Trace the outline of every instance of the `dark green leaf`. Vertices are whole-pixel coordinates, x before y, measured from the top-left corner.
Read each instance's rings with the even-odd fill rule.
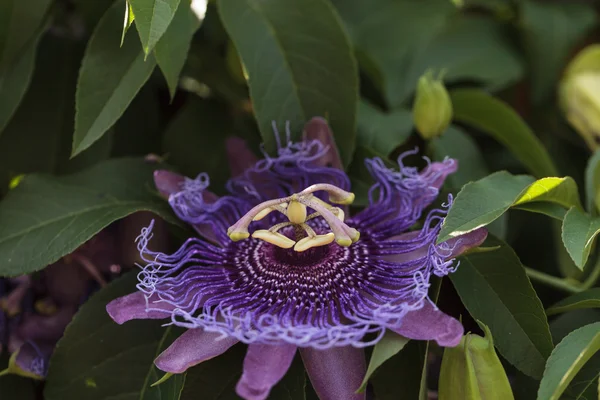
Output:
[[[136,27],[145,53],[149,54],[157,43],[165,33],[175,16],[180,0],[128,0],[134,15]]]
[[[88,43],[80,71],[77,88],[76,103],[75,132],[73,138],[73,155],[80,153],[100,138],[117,120],[122,114],[151,74],[156,64],[154,58],[151,54],[146,61],[135,36],[130,34],[126,36],[123,45],[119,47],[120,38],[123,21],[124,0],[118,0],[105,14],[100,21]]]
[[[508,148],[529,170],[536,177],[556,176],[557,172],[550,157],[540,141],[515,111],[501,101],[479,90],[469,89],[461,89],[450,92],[454,110],[454,119],[474,127],[488,134]]]
[[[456,198],[444,222],[438,239],[439,243],[487,225],[505,213],[510,207],[517,206],[530,211],[544,213],[555,217],[559,214],[551,207],[538,206],[539,203],[547,203],[568,209],[572,207],[581,208],[576,184],[570,177],[562,178],[545,178],[535,181],[532,177],[523,175],[512,175],[504,171],[500,171],[478,181],[465,185]]]
[[[0,4],[0,77],[4,68],[9,68],[17,59],[21,57],[26,48],[39,33],[41,25],[52,0],[31,0],[26,2],[19,0],[3,0]]]
[[[525,374],[539,379],[542,375],[546,359],[551,353],[553,346],[544,309],[531,284],[518,258],[512,249],[499,239],[489,237],[484,246],[502,246],[499,250],[483,253],[475,253],[461,257],[460,267],[450,277],[464,305],[473,317],[485,323],[491,329],[497,349],[512,364]]]
[[[153,365],[154,358],[182,332],[178,328],[164,327],[160,321],[141,320],[131,321],[121,326],[115,323],[108,315],[105,308],[107,303],[111,300],[135,290],[136,273],[132,272],[125,277],[113,282],[96,294],[82,306],[58,343],[51,359],[44,395],[47,400],[105,400],[109,399],[130,400],[179,400],[186,375],[175,375],[165,382],[155,387],[150,386],[165,374]]]
[[[556,347],[549,358],[541,381],[537,399],[540,400],[558,400],[571,381],[584,365],[594,354],[600,350],[600,322],[587,325],[572,332],[563,339]]]
[[[202,22],[198,18],[192,11],[186,0],[178,8],[172,22],[162,37],[158,42],[154,51],[157,63],[164,75],[168,85],[171,96],[173,99],[178,84],[179,76],[182,70],[187,57],[193,35],[199,28]]]
[[[594,218],[576,208],[572,208],[566,214],[563,221],[562,230],[562,240],[569,254],[578,268],[583,269],[588,258],[593,244],[596,237],[600,231],[600,218]]]
[[[410,339],[405,338],[389,330],[388,329],[382,339],[375,345],[371,356],[366,374],[360,387],[358,390],[363,391],[365,390],[369,380],[375,371],[384,363],[403,349]]]
[[[1,377],[0,378],[0,393],[2,394],[2,398],[10,400],[14,399],[23,400],[36,400],[36,389],[34,380],[25,378],[15,375],[6,375]],[[8,365],[8,354],[4,354],[4,356],[0,358],[0,371],[3,371]]]
[[[557,81],[568,57],[587,32],[595,25],[597,17],[593,5],[576,2],[544,2],[527,0],[520,3],[520,12],[521,20],[519,25],[522,31],[526,48],[531,66],[532,93],[534,102],[538,104],[548,99],[556,88]]]
[[[307,383],[306,374],[300,357],[298,354],[283,379],[270,391],[269,398],[279,400],[305,400],[306,396],[305,391]]]
[[[585,172],[585,182],[586,204],[586,208],[589,213],[594,216],[598,216],[600,209],[600,198],[599,194],[600,188],[600,151],[596,151],[588,161]]]
[[[592,288],[568,297],[560,301],[546,310],[547,316],[579,309],[600,308],[600,288]]]
[[[411,133],[413,126],[412,115],[409,110],[397,110],[390,113],[383,113],[364,100],[359,103],[358,120],[358,136],[357,141],[359,146],[363,146],[371,149],[376,153],[385,156],[389,155],[392,151],[407,140]]]
[[[432,0],[416,2],[409,0],[376,0],[357,2],[334,0],[335,4],[347,26],[356,48],[361,65],[384,94],[389,107],[396,108],[404,104],[414,90],[419,77],[429,68],[447,71],[444,79],[448,82],[464,80],[475,80],[483,83],[492,89],[503,86],[518,79],[522,72],[522,67],[519,59],[504,37],[501,26],[490,18],[460,15],[450,1]]]
[[[170,218],[169,206],[154,193],[152,181],[152,172],[155,167],[137,159],[119,159],[105,162],[79,173],[63,177],[54,177],[46,175],[31,175],[26,177],[15,190],[11,190],[0,206],[0,275],[14,276],[32,272],[41,269],[73,251],[109,224],[134,212],[142,210],[152,211],[164,217]]]
[[[327,0],[218,0],[220,16],[240,55],[249,77],[248,81],[255,115],[267,149],[272,150],[276,147],[272,127],[273,120],[281,130],[288,120],[295,139],[299,138],[304,123],[314,116],[323,116],[328,120],[334,134],[344,165],[349,165],[354,148],[358,99],[358,72],[349,40],[335,11]]]

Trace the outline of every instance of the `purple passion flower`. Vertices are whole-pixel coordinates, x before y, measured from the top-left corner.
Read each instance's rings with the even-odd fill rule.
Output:
[[[348,176],[339,168],[341,164],[327,122],[317,117],[306,125],[302,143],[278,143],[278,155],[257,161],[241,140],[230,140],[228,147],[233,176],[227,185],[230,195],[219,197],[208,191],[209,179],[205,173],[192,180],[166,171],[157,171],[154,176],[158,190],[165,195],[177,216],[194,227],[202,238],[189,238],[175,254],[157,253],[147,247],[153,226],[144,229],[138,239],[138,246],[146,265],[139,275],[138,292],[112,301],[107,307],[108,313],[119,324],[129,320],[170,318],[172,324],[189,329],[155,360],[157,367],[166,372],[180,373],[192,366],[219,355],[238,342],[249,344],[236,392],[246,400],[265,400],[274,385],[284,376],[298,349],[315,390],[322,400],[363,400],[366,395],[355,393],[366,373],[363,347],[375,344],[388,329],[415,340],[435,340],[440,346],[456,346],[462,337],[463,327],[457,320],[441,312],[427,296],[431,275],[444,276],[455,269],[454,257],[467,249],[481,244],[488,233],[483,229],[436,246],[436,239],[446,212],[444,208],[428,211],[419,229],[411,230],[425,210],[436,198],[446,176],[457,169],[455,160],[431,163],[422,171],[404,165],[399,157],[399,171],[390,170],[377,158],[364,161],[375,181],[369,193],[369,207],[349,217],[347,206],[354,200]]]

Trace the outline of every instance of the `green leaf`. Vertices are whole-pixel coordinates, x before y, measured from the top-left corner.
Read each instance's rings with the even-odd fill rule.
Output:
[[[597,20],[597,16],[594,7],[590,5],[576,2],[543,2],[527,0],[520,3],[520,25],[531,69],[532,93],[534,103],[539,104],[548,99],[556,89],[556,84],[568,58],[575,47],[594,26]]]
[[[109,224],[134,212],[144,210],[152,211],[163,217],[172,219],[168,205],[154,193],[152,181],[152,172],[155,167],[137,159],[118,159],[105,162],[79,173],[62,177],[54,177],[46,175],[27,175],[16,189],[10,191],[0,205],[0,275],[14,276],[32,272],[41,269],[73,251]]]
[[[140,320],[127,322],[124,326],[116,324],[106,313],[106,304],[111,300],[135,291],[136,273],[133,272],[118,280],[113,282],[90,298],[80,309],[58,343],[51,359],[44,394],[46,400],[103,400],[107,399],[132,400],[179,400],[185,379],[185,374],[176,375],[160,385],[151,387],[164,373],[156,368],[153,363],[155,357],[171,343],[181,332],[178,328],[163,327],[161,321]]]
[[[522,372],[537,379],[541,378],[546,360],[552,351],[553,345],[545,313],[541,302],[537,296],[517,256],[511,248],[503,242],[493,237],[489,237],[484,246],[502,246],[499,250],[483,253],[473,253],[460,258],[460,267],[450,277],[463,303],[471,315],[488,326],[493,335],[496,347],[503,356],[507,360]]]
[[[598,216],[600,209],[600,196],[598,195],[600,190],[600,151],[596,151],[588,161],[585,172],[585,182],[586,204],[586,208],[589,213],[594,216]]]
[[[540,203],[553,205],[568,209],[572,207],[581,208],[578,195],[577,185],[570,177],[560,178],[545,178],[535,181],[532,177],[524,175],[512,175],[504,171],[500,171],[478,181],[465,185],[456,198],[442,226],[438,239],[438,243],[469,232],[491,223],[513,206],[531,211],[538,212],[555,217],[559,214],[553,207],[539,206]]]
[[[328,0],[218,0],[220,16],[240,55],[249,77],[248,81],[255,115],[265,144],[270,151],[275,149],[275,138],[272,128],[273,120],[281,129],[288,120],[295,139],[299,139],[304,123],[314,116],[324,116],[328,121],[334,134],[344,165],[349,165],[354,148],[358,100],[358,72],[349,40],[335,11]]]
[[[540,386],[537,398],[539,400],[558,400],[574,377],[591,357],[600,350],[600,322],[587,325],[572,332],[563,339],[556,347],[548,360]]]
[[[583,269],[588,258],[593,244],[596,237],[600,231],[600,218],[594,218],[576,208],[572,208],[567,212],[563,221],[562,230],[562,240],[569,254],[578,268]]]
[[[446,70],[445,81],[452,82],[468,80],[481,82],[491,89],[496,89],[516,80],[522,75],[522,66],[518,56],[507,41],[500,24],[490,18],[471,15],[460,15],[450,1],[430,0],[416,2],[409,0],[374,0],[358,2],[334,0],[335,5],[347,26],[362,67],[382,92],[390,108],[396,108],[404,105],[414,90],[418,79],[427,69]]]
[[[153,50],[155,46],[168,29],[173,20],[180,2],[180,0],[128,0],[134,15],[135,23],[143,48],[145,54],[148,55]]]
[[[385,113],[372,106],[366,100],[361,100],[359,104],[358,115],[358,136],[357,141],[359,146],[364,146],[371,149],[376,153],[386,156],[390,154],[393,150],[405,142],[412,132],[413,124],[411,111],[403,109],[397,110],[389,113]]]
[[[124,18],[122,34],[121,39],[121,46],[123,45],[125,38],[126,34],[133,23],[135,19],[135,17],[132,8],[131,10],[131,6],[127,0],[126,0],[125,9],[125,18]]]
[[[509,149],[533,175],[540,177],[557,175],[557,171],[548,153],[539,140],[517,113],[506,104],[480,90],[472,89],[460,89],[451,92],[455,120],[459,121],[476,128],[491,136]]]
[[[359,392],[363,392],[366,388],[369,380],[375,371],[384,363],[403,349],[404,347],[410,340],[391,331],[388,329],[382,339],[375,345],[371,356],[366,374],[358,391]]]
[[[13,374],[0,377],[0,392],[4,398],[8,399],[31,400],[36,400],[36,389],[34,381],[31,379],[27,379]],[[8,366],[9,361],[8,358],[8,354],[5,353],[0,359],[0,371],[5,370]]]
[[[105,14],[100,21],[88,43],[81,66],[76,95],[76,112],[72,156],[77,155],[99,139],[118,119],[150,76],[156,64],[153,56],[149,56],[146,62],[134,36],[129,34],[125,39],[123,45],[119,48],[120,34],[120,29],[123,23],[123,14],[124,0],[117,0]]]
[[[39,35],[40,29],[49,7],[52,3],[52,0],[33,0],[25,2],[20,0],[3,0],[0,4],[0,76],[3,75],[3,70],[10,67],[17,59],[21,58],[25,50],[34,39],[34,37]]]
[[[558,302],[546,310],[547,315],[552,315],[566,312],[579,309],[600,308],[600,288],[592,288],[568,297]]]
[[[167,82],[172,100],[177,89],[179,77],[187,58],[193,36],[200,26],[202,22],[191,9],[185,0],[177,10],[171,24],[158,43],[154,51],[156,60]]]

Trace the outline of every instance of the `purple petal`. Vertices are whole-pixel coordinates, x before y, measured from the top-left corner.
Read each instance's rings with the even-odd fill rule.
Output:
[[[321,117],[314,117],[304,125],[304,140],[318,140],[324,145],[328,147],[328,151],[318,159],[314,161],[315,165],[322,167],[330,166],[342,170],[343,166],[334,139],[333,134],[326,120]]]
[[[484,242],[487,237],[488,231],[484,228],[479,228],[479,229],[451,239],[446,242],[452,250],[452,252],[449,258],[453,258],[459,256],[468,250],[480,246]]]
[[[148,301],[152,303],[152,311],[147,311],[147,304],[144,293],[140,292],[133,293],[116,299],[107,304],[106,309],[111,318],[119,324],[136,319],[162,319],[169,318],[175,306],[166,302],[160,302],[158,296],[151,297]],[[164,310],[164,312],[156,310]]]
[[[222,334],[204,331],[203,329],[189,329],[178,338],[165,350],[156,358],[155,365],[163,371],[173,373],[182,373],[191,367],[220,355],[238,342],[236,338],[228,337],[222,338]]]
[[[18,352],[15,361],[15,363],[20,369],[41,379],[45,377],[47,371],[48,361],[53,350],[52,346],[47,345],[43,346],[38,346],[31,342],[26,342],[17,350]]]
[[[242,175],[247,170],[253,167],[258,160],[255,154],[249,149],[245,140],[237,137],[231,137],[226,140],[226,147],[228,159],[232,177],[236,177]]]
[[[185,179],[185,177],[176,173],[166,170],[155,170],[154,173],[154,179],[155,185],[161,195],[167,198],[171,195],[178,192],[182,190],[182,186]]]
[[[442,162],[434,162],[430,164],[421,172],[421,176],[425,177],[430,176],[435,178],[429,182],[430,186],[439,189],[442,187],[447,176],[457,171],[458,167],[458,161],[454,159],[448,159]]]
[[[400,327],[392,329],[397,333],[408,338],[418,340],[435,340],[440,346],[447,347],[453,347],[459,344],[464,331],[463,327],[459,321],[437,309],[429,302],[425,301],[423,307],[420,309],[408,312],[402,320]]]
[[[300,352],[306,369],[313,386],[318,395],[321,400],[365,400],[365,393],[355,393],[360,386],[363,379],[366,373],[366,367],[364,350],[350,346],[345,347],[336,347],[325,350],[319,350],[312,348],[301,348]]]
[[[244,360],[242,376],[238,382],[236,388],[237,394],[246,400],[263,400],[267,398],[272,387],[281,380],[289,368],[295,355],[297,347],[289,344],[274,345],[250,344]]]

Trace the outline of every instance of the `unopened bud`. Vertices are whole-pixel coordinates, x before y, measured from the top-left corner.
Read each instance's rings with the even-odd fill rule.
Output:
[[[492,336],[487,326],[478,322],[485,333],[485,337],[473,334],[465,335],[457,347],[445,349],[442,361],[439,382],[439,400],[513,400],[514,398],[509,382],[503,367],[494,349]]]
[[[429,71],[419,78],[413,108],[413,120],[418,132],[424,139],[428,140],[441,135],[446,130],[452,119],[453,112],[451,100],[441,78],[434,78],[432,73]]]
[[[572,126],[585,141],[590,150],[597,150],[600,146],[600,45],[591,45],[586,48],[575,57],[568,66],[559,86],[559,95],[560,105],[567,119]]]

